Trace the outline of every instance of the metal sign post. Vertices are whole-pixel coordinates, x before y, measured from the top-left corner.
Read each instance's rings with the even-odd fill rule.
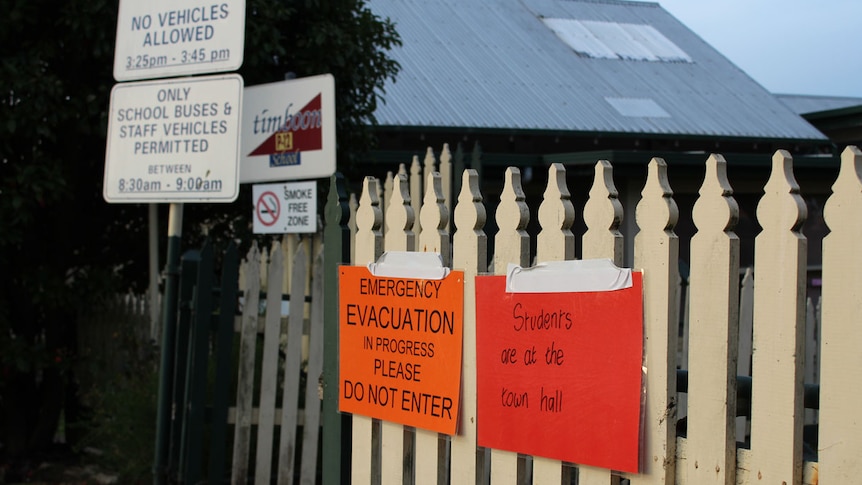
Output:
[[[183,208],[184,202],[232,202],[239,194],[239,139],[243,81],[239,75],[217,76],[119,84],[112,89],[103,194],[108,203],[170,203],[162,335],[157,432],[153,470],[155,484],[168,481],[168,447],[171,425],[174,346]],[[121,0],[119,5],[113,74],[117,82],[235,71],[243,64],[246,0],[225,0],[217,4],[200,0],[153,0],[145,2]]]

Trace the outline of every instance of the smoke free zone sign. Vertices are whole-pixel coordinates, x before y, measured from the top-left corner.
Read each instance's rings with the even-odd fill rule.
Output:
[[[339,410],[451,435],[456,432],[460,402],[463,320],[463,272],[454,271],[442,280],[382,277],[375,277],[366,267],[342,267],[340,271],[339,296]]]

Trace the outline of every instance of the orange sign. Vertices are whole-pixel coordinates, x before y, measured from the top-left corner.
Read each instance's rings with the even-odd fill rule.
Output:
[[[627,472],[638,472],[640,418],[642,390],[642,350],[643,346],[642,273],[632,272],[632,287],[613,291],[553,293],[506,293],[506,276],[481,276],[476,279],[477,313],[477,386],[478,442],[480,446],[501,449]]]
[[[442,280],[383,277],[374,277],[366,267],[340,267],[339,296],[339,410],[453,435],[456,431],[460,400],[463,322],[463,272],[453,271]]]

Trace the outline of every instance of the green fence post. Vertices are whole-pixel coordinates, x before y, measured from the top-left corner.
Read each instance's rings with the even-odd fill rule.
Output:
[[[215,363],[216,368],[215,377],[211,434],[212,438],[209,459],[209,483],[228,483],[229,479],[224,476],[226,468],[225,457],[229,393],[232,380],[232,352],[234,332],[234,323],[237,305],[239,256],[237,246],[232,242],[224,254],[220,292],[219,313],[216,318]]]
[[[167,464],[168,477],[180,471],[181,456],[182,452],[181,445],[182,430],[184,429],[185,415],[181,410],[186,398],[185,380],[192,314],[192,307],[201,253],[197,250],[191,250],[182,255],[179,286],[178,316],[175,326],[172,385],[172,398],[170,402],[173,417],[170,430],[169,447],[169,456]]]
[[[160,364],[158,405],[157,410],[156,436],[153,467],[153,478],[156,485],[166,484],[168,471],[166,466],[168,455],[172,409],[172,388],[175,328],[176,324],[177,295],[179,271],[180,247],[182,228],[183,205],[175,203],[170,205],[168,228],[167,259],[165,270],[165,288],[163,310],[163,322]]]
[[[323,406],[322,447],[324,451],[322,458],[322,478],[324,484],[349,483],[350,462],[351,426],[350,416],[338,413],[338,268],[341,263],[350,263],[350,248],[349,209],[343,174],[337,173],[331,177],[328,199],[325,209],[324,250],[324,334]]]
[[[181,412],[186,413],[186,420],[183,428],[181,464],[183,483],[196,484],[201,481],[202,469],[204,433],[204,422],[206,407],[206,398],[209,352],[209,344],[211,329],[213,277],[213,250],[210,242],[206,242],[201,252],[201,259],[198,269],[191,330],[189,342],[188,363],[186,375],[186,401]]]

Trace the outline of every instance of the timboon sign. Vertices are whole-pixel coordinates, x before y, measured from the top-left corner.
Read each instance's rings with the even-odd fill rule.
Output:
[[[114,78],[118,81],[149,79],[185,75],[232,71],[242,66],[243,57],[245,22],[245,0],[233,0],[218,2],[203,0],[158,0],[138,1],[122,0],[119,6],[114,65]]]
[[[238,195],[238,166],[239,128],[243,82],[239,75],[226,75],[117,84],[111,94],[103,193],[106,202],[232,202]]]
[[[305,78],[249,87],[245,88],[242,129],[242,156],[240,178],[241,183],[306,179],[329,177],[335,172],[335,121],[334,80],[332,75],[327,74]]]
[[[463,323],[463,272],[453,271],[441,280],[374,276],[366,267],[341,267],[340,271],[339,292],[339,354],[339,410],[386,420],[451,435],[456,432],[460,396]]]

